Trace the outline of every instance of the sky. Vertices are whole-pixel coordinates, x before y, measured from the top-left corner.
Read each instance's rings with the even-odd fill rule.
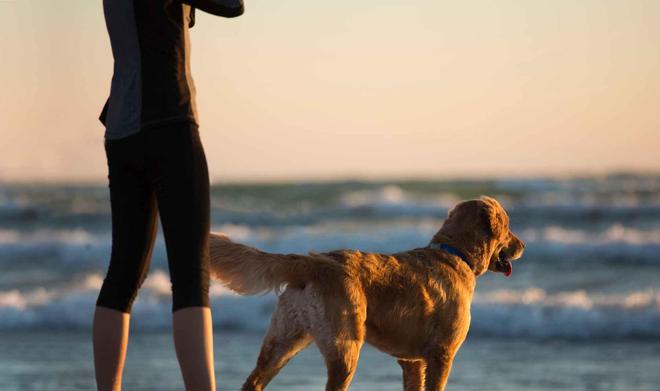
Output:
[[[660,172],[660,1],[652,0],[478,0],[364,0],[358,1],[246,0],[246,13],[237,19],[225,19],[198,12],[196,26],[191,29],[193,77],[196,83],[201,135],[212,181],[256,181],[423,177],[515,177],[634,171]],[[113,62],[100,0],[0,0],[0,180],[106,181],[107,165],[103,144],[103,125],[96,119],[109,93]]]

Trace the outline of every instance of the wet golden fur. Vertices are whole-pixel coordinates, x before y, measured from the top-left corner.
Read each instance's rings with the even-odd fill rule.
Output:
[[[267,253],[251,247],[232,242],[223,234],[211,233],[210,248],[213,276],[240,294],[253,294],[270,291],[280,292],[279,298],[255,368],[243,386],[243,390],[261,390],[294,355],[314,340],[325,359],[328,371],[327,391],[347,390],[354,372],[363,340],[396,358],[403,369],[404,391],[444,390],[454,356],[467,335],[470,322],[470,307],[477,277],[487,270],[505,272],[505,263],[521,257],[524,245],[509,229],[509,217],[497,201],[488,197],[461,202],[450,211],[448,217],[428,246],[393,254],[364,253],[356,250],[343,250],[305,255]],[[469,265],[460,258],[445,251],[429,247],[432,243],[449,245],[461,251],[469,261]]]

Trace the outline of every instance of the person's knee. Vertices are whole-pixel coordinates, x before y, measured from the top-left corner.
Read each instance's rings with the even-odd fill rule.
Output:
[[[208,273],[203,272],[198,275],[186,278],[181,278],[181,276],[172,282],[172,310],[173,312],[183,308],[192,307],[209,307],[209,278]]]
[[[126,313],[130,313],[137,295],[141,282],[116,282],[111,279],[105,278],[97,299],[96,305],[117,310]]]

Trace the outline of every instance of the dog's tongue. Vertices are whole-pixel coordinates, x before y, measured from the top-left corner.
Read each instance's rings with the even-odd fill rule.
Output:
[[[508,260],[506,260],[501,262],[503,268],[503,272],[506,277],[509,277],[512,273],[512,265],[510,261]]]

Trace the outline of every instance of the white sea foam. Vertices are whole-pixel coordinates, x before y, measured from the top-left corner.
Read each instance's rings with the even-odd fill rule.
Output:
[[[53,243],[60,243],[70,245],[91,245],[99,243],[102,239],[92,234],[84,229],[39,229],[32,231],[23,231],[15,229],[0,229],[0,244],[4,245],[11,244],[35,245]]]
[[[441,225],[441,219],[422,219],[413,224],[380,225],[348,224],[331,223],[311,226],[296,226],[274,229],[268,228],[252,229],[248,227],[237,228],[233,226],[227,231],[224,226],[214,226],[214,230],[227,233],[233,239],[253,245],[268,251],[304,253],[310,251],[325,251],[341,248],[357,248],[365,251],[386,252],[394,252],[424,246]],[[551,250],[553,254],[568,252],[575,254],[575,250],[597,251],[602,257],[609,254],[642,256],[655,261],[660,261],[658,249],[660,245],[660,229],[656,228],[643,229],[627,227],[619,224],[615,224],[601,231],[592,231],[551,226],[539,228],[529,228],[519,231],[519,235],[528,245],[528,250],[535,251],[537,255]],[[239,233],[238,237],[233,236],[232,231]]]
[[[226,233],[235,241],[256,246],[266,251],[290,253],[305,253],[309,251],[326,251],[342,248],[351,248],[377,252],[394,252],[424,246],[441,225],[442,220],[431,218],[396,224],[350,221],[332,221],[311,225],[295,225],[283,227],[251,227],[246,225],[228,224],[213,226],[212,230]],[[640,228],[614,224],[604,229],[594,230],[567,228],[554,225],[536,228],[528,228],[518,231],[519,235],[528,245],[528,254],[560,256],[565,253],[571,253],[574,257],[586,251],[591,259],[596,260],[614,256],[624,259],[638,259],[647,262],[660,262],[660,228]],[[52,266],[71,267],[78,265],[105,267],[109,259],[111,251],[111,233],[91,233],[81,229],[71,230],[39,230],[32,232],[5,229],[0,231],[0,263],[11,263],[18,259],[50,260]],[[155,246],[153,258],[155,266],[162,266],[166,258],[164,242],[161,235]]]
[[[346,233],[347,226],[353,231],[360,231],[360,236],[391,236],[402,233],[405,238],[407,232],[424,236],[424,240],[428,239],[429,232],[438,229],[443,219],[420,219],[414,223],[409,222],[378,225],[370,222],[363,223],[359,221],[347,222],[329,222],[312,225],[294,225],[287,227],[253,227],[237,224],[223,224],[212,227],[214,231],[222,231],[235,240],[242,241],[259,240],[259,237],[268,237],[270,242],[282,239],[286,240],[287,235],[295,234],[296,237],[306,236],[313,241],[315,237],[323,235],[338,236],[343,234],[353,236],[353,232]],[[537,228],[527,228],[520,231],[520,236],[528,242],[542,242],[566,244],[601,244],[624,243],[634,245],[660,244],[660,228],[638,228],[616,223],[603,230],[588,230],[564,227],[553,225]],[[14,246],[25,248],[52,245],[80,247],[106,246],[110,244],[110,232],[92,233],[83,229],[39,229],[32,231],[25,231],[14,229],[0,229],[0,244],[7,248]]]
[[[623,293],[589,293],[583,290],[549,293],[537,287],[524,290],[505,290],[479,291],[473,300],[471,333],[475,335],[544,338],[552,337],[573,338],[660,338],[660,292],[652,288]],[[0,292],[0,330],[47,328],[90,328],[96,297],[103,278],[97,274],[90,274],[78,283],[62,288],[49,290],[42,288],[23,292],[16,290]],[[240,297],[215,283],[211,287],[211,297],[215,326],[245,331],[263,331],[267,326],[276,299],[274,295],[251,297]],[[133,310],[135,327],[144,330],[161,330],[171,326],[171,305],[169,276],[160,269],[150,273],[141,290]]]
[[[78,282],[64,287],[47,289],[41,288],[25,291],[16,289],[0,292],[0,330],[47,328],[86,328],[90,326],[96,299],[103,280],[100,274],[90,273]],[[171,319],[171,295],[169,275],[162,270],[153,270],[149,275],[142,287],[133,309],[136,316],[135,328],[151,330],[169,327]],[[217,324],[239,328],[245,330],[260,329],[263,325],[263,312],[259,307],[265,305],[270,308],[275,298],[266,296],[243,298],[239,299],[237,295],[218,284],[212,284],[210,294],[217,312],[214,317]],[[245,324],[235,322],[233,314],[238,314],[241,321],[246,320]],[[255,311],[254,315],[249,311]],[[227,311],[232,315],[228,316]]]
[[[569,229],[557,226],[550,226],[538,229],[526,229],[521,232],[521,236],[528,242],[540,242],[559,243],[568,245],[583,244],[593,245],[616,244],[646,245],[655,244],[660,244],[660,229],[642,229],[627,227],[620,224],[614,224],[605,230],[595,232],[576,229]]]
[[[342,195],[341,200],[343,204],[352,207],[379,204],[400,204],[406,200],[407,198],[403,191],[399,186],[389,185],[376,190],[365,190],[348,192]]]
[[[611,294],[589,294],[583,290],[550,294],[538,288],[533,288],[523,291],[510,291],[506,290],[477,294],[473,303],[473,312],[472,333],[501,336],[521,336],[542,338],[553,337],[586,338],[623,338],[627,337],[660,338],[660,292],[652,288],[634,292]]]
[[[430,196],[420,197],[404,190],[400,187],[395,185],[388,185],[375,189],[350,191],[341,195],[336,213],[343,209],[345,213],[351,213],[357,209],[369,209],[373,214],[380,215],[385,217],[398,215],[403,216],[444,216],[445,212],[461,200],[453,194],[449,193],[440,193]]]

